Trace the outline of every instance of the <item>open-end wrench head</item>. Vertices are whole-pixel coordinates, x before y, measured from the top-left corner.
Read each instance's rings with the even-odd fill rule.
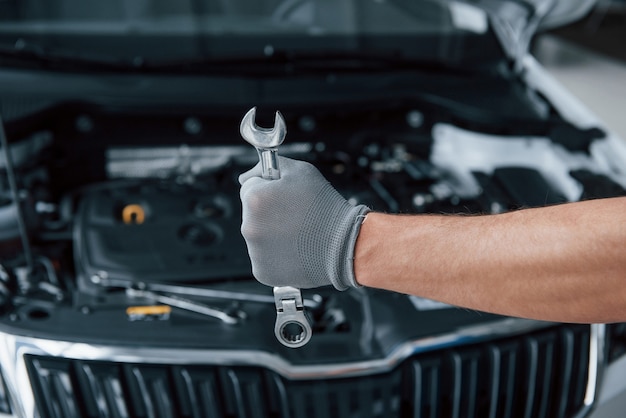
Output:
[[[240,125],[240,133],[243,139],[258,149],[262,150],[269,149],[276,149],[284,141],[286,134],[286,124],[280,112],[276,111],[274,126],[271,128],[265,128],[257,126],[255,122],[256,112],[256,107],[252,107],[244,116]]]

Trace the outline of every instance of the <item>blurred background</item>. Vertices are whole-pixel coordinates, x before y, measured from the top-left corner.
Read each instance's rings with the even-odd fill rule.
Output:
[[[595,8],[585,19],[570,25],[553,30],[538,36],[533,47],[533,54],[568,90],[577,96],[598,116],[606,122],[607,126],[626,139],[626,0],[600,0]]]

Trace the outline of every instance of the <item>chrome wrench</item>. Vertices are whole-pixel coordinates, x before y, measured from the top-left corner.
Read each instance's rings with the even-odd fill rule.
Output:
[[[308,320],[305,315],[303,299],[300,290],[295,287],[273,287],[274,298],[277,314],[274,331],[277,339],[284,345],[291,348],[298,348],[308,343],[312,334],[312,330]],[[255,122],[256,114],[256,107],[252,107],[244,116],[240,125],[240,133],[243,139],[255,147],[259,155],[262,171],[262,178],[270,180],[280,179],[280,171],[277,156],[278,146],[282,144],[286,135],[286,124],[280,112],[276,112],[274,126],[270,128],[262,128],[257,126]]]
[[[225,323],[231,325],[236,325],[242,320],[242,313],[235,315],[230,314],[220,309],[203,304],[173,295],[166,295],[147,290],[129,288],[125,290],[128,297],[135,298],[143,298],[150,299],[163,304],[170,306],[197,313],[220,320]]]

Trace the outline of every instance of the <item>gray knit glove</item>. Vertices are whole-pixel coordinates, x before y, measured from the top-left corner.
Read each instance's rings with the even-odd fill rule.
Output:
[[[246,241],[254,275],[259,282],[269,286],[292,286],[298,288],[312,288],[332,284],[338,291],[359,286],[354,277],[353,263],[355,242],[362,222],[369,209],[363,205],[353,206],[337,192],[314,166],[305,162],[279,157],[280,180],[266,180],[262,178],[260,164],[238,177],[241,184],[242,218],[241,232]]]

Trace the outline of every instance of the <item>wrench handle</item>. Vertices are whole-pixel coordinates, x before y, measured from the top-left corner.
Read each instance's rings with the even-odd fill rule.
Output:
[[[306,344],[311,338],[312,330],[304,311],[304,302],[300,289],[286,286],[284,287],[274,287],[274,299],[277,315],[275,326],[275,336],[285,347],[297,348]],[[244,140],[254,146],[258,153],[261,164],[262,178],[269,180],[277,180],[281,178],[277,154],[278,147],[283,141],[286,134],[285,122],[280,112],[276,112],[274,127],[270,129],[257,127],[255,123],[256,107],[252,107],[246,114],[240,123],[240,133]]]
[[[267,149],[257,148],[257,150],[261,164],[262,172],[262,178],[270,180],[276,180],[280,179],[280,172],[277,155],[277,148]]]
[[[312,330],[308,320],[304,313],[304,304],[300,289],[289,287],[274,287],[273,290],[277,313],[274,332],[276,337],[280,343],[289,348],[298,348],[307,344],[312,335]],[[277,148],[265,149],[261,148],[257,148],[262,168],[262,178],[270,180],[276,180],[280,179],[280,171],[277,156]]]

